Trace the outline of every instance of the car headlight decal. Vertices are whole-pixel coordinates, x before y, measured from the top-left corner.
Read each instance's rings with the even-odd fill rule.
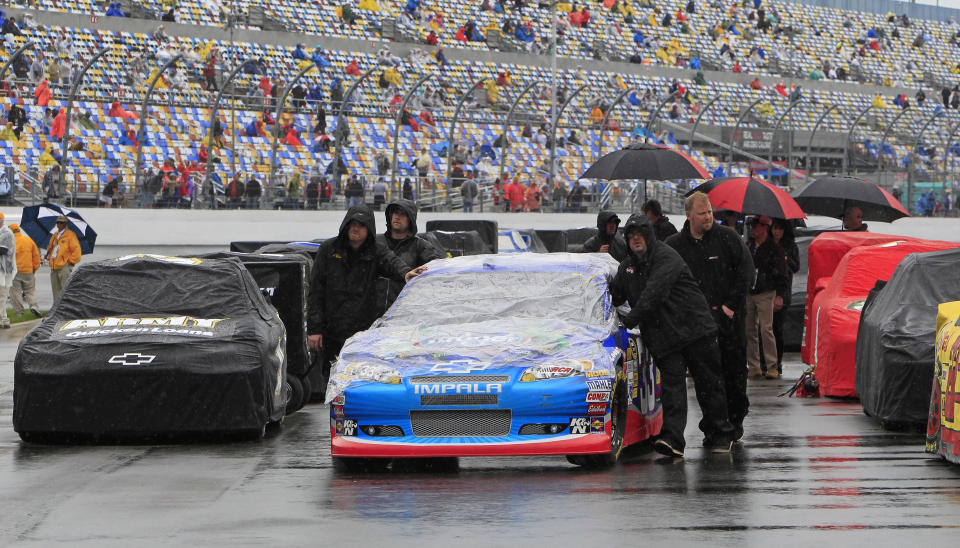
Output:
[[[530,382],[571,377],[573,376],[582,375],[593,368],[593,364],[590,360],[582,359],[566,359],[555,363],[534,365],[524,370],[520,378],[520,382]]]

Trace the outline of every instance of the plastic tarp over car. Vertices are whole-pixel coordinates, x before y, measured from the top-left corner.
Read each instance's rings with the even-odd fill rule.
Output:
[[[941,302],[960,300],[960,248],[936,252],[912,254],[903,259],[886,285],[864,308],[856,344],[856,390],[866,413],[879,419],[882,425],[926,425],[929,409],[929,392],[934,372],[937,308]]]
[[[275,309],[263,298],[254,279],[236,258],[211,260],[137,255],[82,265],[74,272],[52,312],[21,341],[15,360],[14,428],[25,440],[60,435],[119,437],[219,433],[261,434],[267,423],[282,419],[288,395],[284,382],[286,365],[285,330]]]
[[[893,241],[912,239],[893,235],[845,231],[847,232],[825,232],[818,235],[809,246],[807,263],[808,267],[805,310],[804,311],[803,338],[801,342],[801,357],[804,363],[812,364],[814,351],[814,330],[811,325],[814,300],[819,292],[825,287],[840,261],[848,251],[856,247],[868,245],[875,245]]]
[[[813,308],[814,349],[813,362],[816,366],[816,375],[822,395],[838,397],[856,397],[855,383],[856,341],[861,309],[868,294],[878,280],[888,280],[904,257],[912,253],[933,251],[959,247],[959,243],[928,240],[911,239],[852,249],[843,257],[826,286],[815,298]]]
[[[937,315],[937,334],[935,350],[935,364],[927,427],[926,444],[926,451],[940,456],[953,463],[960,464],[960,384],[956,381],[960,373],[960,301],[940,304]]]
[[[570,367],[573,371],[602,370],[614,376],[614,362],[602,343],[617,327],[607,287],[617,268],[617,262],[606,254],[520,254],[511,256],[483,255],[467,256],[431,262],[429,270],[408,283],[392,307],[373,327],[348,339],[332,371],[327,393],[329,403],[350,386],[368,382],[399,383],[401,376],[480,373],[486,369],[509,365],[530,367],[532,376],[547,356],[551,367]]]

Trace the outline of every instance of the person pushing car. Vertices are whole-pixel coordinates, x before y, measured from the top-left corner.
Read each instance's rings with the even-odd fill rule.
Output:
[[[411,270],[407,264],[375,237],[375,219],[372,211],[367,206],[354,206],[347,211],[336,237],[326,241],[319,247],[311,272],[308,301],[308,343],[311,349],[322,353],[322,393],[332,363],[350,336],[369,327],[378,316],[378,307],[376,301],[376,278],[382,276],[400,282],[408,281],[427,269],[422,266]]]
[[[645,215],[633,214],[626,221],[625,233],[629,249],[627,258],[621,263],[611,286],[612,303],[617,306],[628,301],[632,310],[620,318],[626,328],[640,326],[644,343],[649,349],[661,375],[663,426],[654,448],[660,454],[682,458],[685,445],[684,432],[687,420],[686,369],[691,372],[703,417],[699,425],[705,436],[703,444],[714,452],[729,452],[735,436],[734,428],[728,420],[724,386],[720,371],[719,353],[716,338],[718,332],[706,300],[689,268],[677,252],[657,239],[653,224]]]

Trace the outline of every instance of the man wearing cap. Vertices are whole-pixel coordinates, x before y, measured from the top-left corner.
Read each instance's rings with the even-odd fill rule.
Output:
[[[586,241],[583,245],[583,252],[602,253],[608,253],[620,263],[627,257],[628,251],[626,242],[618,234],[618,228],[621,221],[619,217],[612,211],[603,210],[598,213],[597,222],[598,233]]]
[[[0,328],[10,328],[10,322],[6,312],[6,304],[10,288],[17,271],[15,243],[14,234],[8,227],[3,225],[4,219],[2,212],[0,212]]]
[[[767,365],[766,378],[775,379],[779,377],[777,366],[776,340],[773,328],[773,313],[783,307],[783,297],[789,289],[787,285],[787,268],[784,251],[781,246],[774,241],[770,234],[771,218],[764,215],[750,218],[750,238],[748,245],[756,271],[756,279],[747,297],[746,318],[747,352],[748,377],[754,378],[763,376],[763,364]],[[764,355],[761,363],[760,348],[761,340]]]
[[[23,234],[17,224],[10,224],[9,228],[13,232],[15,241],[17,273],[13,281],[10,294],[13,309],[17,315],[22,315],[24,311],[24,300],[34,316],[41,317],[38,305],[36,294],[35,272],[39,269],[41,262],[38,248],[31,238]]]
[[[51,269],[51,286],[55,303],[58,299],[75,265],[81,261],[81,250],[79,242],[73,231],[69,229],[67,217],[60,215],[56,221],[56,229],[51,235],[47,248],[46,257]]]

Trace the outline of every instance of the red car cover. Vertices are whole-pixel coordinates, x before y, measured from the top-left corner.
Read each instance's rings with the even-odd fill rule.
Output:
[[[811,319],[814,333],[812,362],[816,364],[816,375],[822,395],[838,397],[856,397],[855,384],[856,340],[861,311],[866,297],[877,281],[889,279],[903,258],[912,253],[934,251],[960,247],[960,243],[929,240],[908,239],[852,249],[844,255],[826,286],[814,299]]]
[[[808,252],[808,272],[803,335],[801,341],[801,358],[804,363],[813,364],[814,347],[813,349],[814,332],[811,326],[813,305],[816,294],[826,286],[826,278],[832,276],[838,264],[847,252],[856,247],[868,245],[873,245],[900,240],[913,240],[913,238],[883,234],[877,234],[866,232],[824,232],[816,237],[811,243]]]

